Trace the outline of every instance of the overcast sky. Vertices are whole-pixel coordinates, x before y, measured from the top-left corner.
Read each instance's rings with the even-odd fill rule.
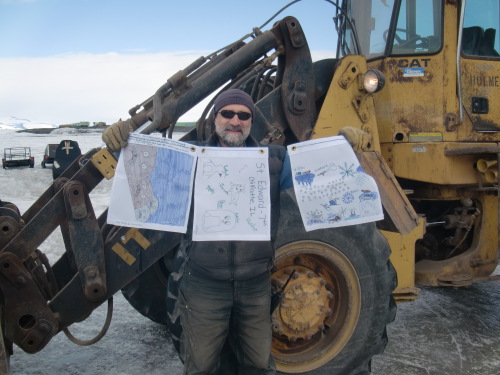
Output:
[[[287,0],[211,0],[0,0],[0,117],[15,116],[41,122],[57,124],[85,121],[103,121],[110,123],[128,116],[128,110],[151,96],[174,73],[184,68],[200,56],[204,56],[236,40],[260,26],[291,1]],[[336,9],[326,0],[302,0],[289,7],[262,30],[270,28],[274,22],[290,14],[298,18],[306,34],[314,58],[333,57],[336,47],[336,35],[332,19]],[[194,111],[180,119],[186,121],[196,121],[199,112]]]

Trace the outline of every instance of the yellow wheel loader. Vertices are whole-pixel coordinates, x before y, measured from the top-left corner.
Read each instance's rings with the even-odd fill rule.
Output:
[[[272,19],[235,42],[197,60],[170,78],[149,98],[129,111],[128,125],[142,134],[160,133],[170,138],[178,119],[201,101],[229,88],[239,88],[249,93],[257,104],[252,134],[260,143],[284,145],[341,134],[349,140],[364,170],[376,179],[384,209],[384,220],[373,223],[305,232],[292,190],[282,192],[280,224],[271,287],[283,291],[282,301],[273,312],[273,355],[278,373],[341,374],[369,374],[372,356],[382,353],[387,343],[386,326],[395,318],[395,302],[417,299],[419,286],[460,286],[489,280],[498,263],[499,219],[498,188],[500,109],[495,106],[500,94],[500,43],[495,33],[500,29],[500,0],[331,0],[333,22],[337,30],[337,55],[313,63],[306,37],[298,18],[286,16],[266,29]],[[182,344],[183,331],[174,309],[177,297],[175,252],[180,234],[106,224],[107,211],[97,218],[88,194],[105,178],[113,178],[117,158],[107,148],[96,148],[81,156],[59,176],[27,211],[21,214],[14,203],[0,201],[0,270],[2,343],[0,372],[5,371],[14,346],[32,354],[43,349],[54,335],[64,331],[73,342],[87,345],[104,336],[109,320],[96,340],[80,342],[67,331],[73,323],[83,321],[95,308],[106,302],[112,307],[112,296],[120,290],[136,310],[154,321],[169,325],[176,349]],[[62,231],[66,253],[53,265],[37,247],[57,228]],[[214,128],[211,101],[192,130],[184,136],[182,141],[204,141]],[[233,349],[229,341],[222,354],[220,374],[235,373]],[[293,7],[285,7],[281,13],[293,14]]]

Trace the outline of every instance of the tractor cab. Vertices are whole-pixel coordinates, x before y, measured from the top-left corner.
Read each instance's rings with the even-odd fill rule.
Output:
[[[348,0],[343,1],[336,20],[339,31],[337,55],[357,54],[365,56],[369,65],[380,69],[387,76],[387,88],[377,98],[377,118],[382,142],[405,142],[422,139],[427,132],[432,141],[492,140],[490,133],[500,131],[500,109],[491,104],[500,101],[500,39],[498,35],[500,28],[500,0],[443,1],[439,0],[374,0],[368,1]]]
[[[400,289],[411,289],[413,283],[432,286],[461,286],[488,279],[498,262],[497,254],[499,226],[498,180],[500,148],[500,108],[494,104],[500,102],[500,0],[343,0],[339,6],[336,22],[339,31],[337,53],[339,57],[364,56],[368,68],[380,70],[385,77],[385,87],[373,100],[373,114],[361,127],[371,133],[384,159],[417,213],[425,222],[420,233],[385,233],[390,243],[393,254],[391,258],[398,272]]]

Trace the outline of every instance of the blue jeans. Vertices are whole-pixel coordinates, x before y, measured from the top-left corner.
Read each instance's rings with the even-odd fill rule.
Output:
[[[207,278],[192,274],[188,269],[183,275],[180,283],[179,302],[181,323],[183,328],[183,337],[181,350],[184,354],[184,373],[190,375],[212,373],[217,366],[222,348],[229,334],[235,343],[235,350],[240,374],[252,374],[275,373],[269,368],[272,339],[270,308],[271,287],[269,271],[256,278],[241,281],[235,280],[219,280]]]

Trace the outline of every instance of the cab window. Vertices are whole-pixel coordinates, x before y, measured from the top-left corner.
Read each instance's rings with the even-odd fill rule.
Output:
[[[499,57],[500,46],[498,34],[498,30],[500,30],[500,22],[499,15],[500,13],[498,0],[467,0],[465,10],[462,34],[462,50],[463,54],[471,56],[488,57]],[[479,12],[478,9],[488,10]]]
[[[440,50],[442,43],[442,0],[402,0],[398,15],[396,28],[391,36],[392,45],[391,54],[396,55],[431,54]]]

